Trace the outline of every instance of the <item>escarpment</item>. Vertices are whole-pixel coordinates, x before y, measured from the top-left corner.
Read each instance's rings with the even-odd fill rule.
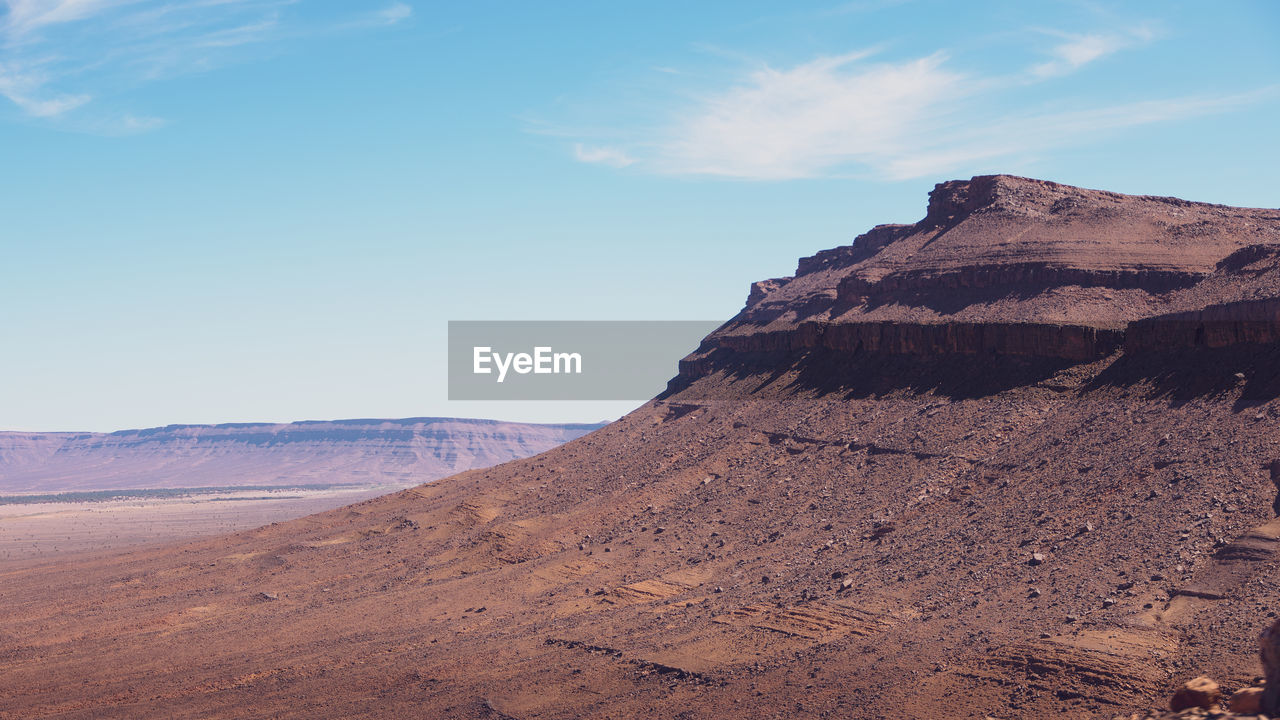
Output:
[[[806,352],[931,356],[978,355],[1082,362],[1104,357],[1122,348],[1129,352],[1274,342],[1280,335],[1280,210],[1226,207],[1163,197],[1125,195],[997,174],[938,184],[930,195],[925,218],[912,225],[881,225],[858,237],[852,245],[828,250],[800,260],[796,275],[754,283],[745,308],[684,361],[673,388],[718,368],[758,364],[752,355]]]
[[[1280,341],[1280,245],[1251,245],[1232,254],[1219,263],[1214,273],[1197,285],[1168,297],[1169,312],[1131,322],[1126,333],[1126,349],[1130,351],[1150,351],[1170,347],[1199,347],[1218,348],[1247,344],[1262,344]]]

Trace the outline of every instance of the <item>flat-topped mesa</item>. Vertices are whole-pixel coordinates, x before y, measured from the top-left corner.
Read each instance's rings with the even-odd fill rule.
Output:
[[[1062,286],[1136,288],[1155,294],[1189,286],[1211,273],[1219,259],[1244,245],[1275,240],[1275,211],[1252,211],[1157,197],[1123,195],[1007,176],[989,176],[940,184],[934,189],[926,217],[909,233],[850,270],[838,289],[839,299],[849,302],[901,292],[936,289],[1016,287],[1033,291]],[[1258,232],[1258,222],[1269,219],[1273,224],[1269,238]]]
[[[717,349],[732,353],[795,351],[821,348],[838,352],[926,355],[958,353],[1032,356],[1081,361],[1101,357],[1124,345],[1126,327],[1141,320],[1145,339],[1130,348],[1159,346],[1162,338],[1185,345],[1190,321],[1218,323],[1202,342],[1235,342],[1231,338],[1270,338],[1275,320],[1268,314],[1280,294],[1280,269],[1253,283],[1247,311],[1232,294],[1248,277],[1259,276],[1261,264],[1280,263],[1272,249],[1280,246],[1280,210],[1229,207],[1164,197],[1125,195],[1006,175],[992,175],[939,183],[931,193],[925,218],[912,225],[880,225],[858,237],[852,245],[826,250],[800,260],[795,276],[754,283],[744,311],[706,340],[689,367],[707,368],[706,356]],[[1182,328],[1168,337],[1159,334],[1160,319],[1176,312]],[[1226,328],[1240,312],[1240,327]]]

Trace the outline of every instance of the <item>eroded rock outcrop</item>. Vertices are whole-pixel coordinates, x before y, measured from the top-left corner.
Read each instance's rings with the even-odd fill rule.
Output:
[[[1126,330],[1126,349],[1133,351],[1159,350],[1174,347],[1227,347],[1232,345],[1271,343],[1280,340],[1280,246],[1252,245],[1234,253],[1220,262],[1211,274],[1198,284],[1169,296],[1166,303],[1171,311],[1132,322]]]
[[[1125,195],[1003,175],[940,183],[931,194],[925,217],[913,225],[879,225],[850,244],[801,259],[795,276],[754,283],[745,310],[713,335],[682,366],[677,385],[714,370],[749,361],[751,354],[814,351],[931,356],[955,354],[1050,358],[1073,361],[1094,360],[1123,347],[1129,352],[1273,342],[1280,338],[1280,211],[1227,207],[1163,197]]]

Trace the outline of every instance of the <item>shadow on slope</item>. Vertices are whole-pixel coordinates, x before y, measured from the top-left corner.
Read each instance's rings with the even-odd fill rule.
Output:
[[[1121,355],[1084,388],[1084,393],[1106,387],[1130,387],[1141,384],[1151,385],[1151,396],[1169,401],[1171,407],[1180,407],[1197,399],[1226,396],[1231,393],[1240,392],[1232,408],[1234,412],[1242,412],[1280,397],[1280,345],[1238,345],[1224,348],[1191,348]]]
[[[886,395],[903,390],[921,394],[929,392],[955,400],[985,397],[1016,388],[1045,382],[1079,362],[1065,359],[985,355],[914,356],[861,352],[851,354],[827,349],[816,349],[799,352],[761,352],[749,353],[717,349],[705,361],[719,372],[721,382],[705,378],[696,383],[698,398],[681,395],[684,401],[734,399],[767,391],[814,396],[840,396],[846,399],[862,399]],[[657,399],[664,400],[689,389],[694,383],[672,381],[672,386]]]

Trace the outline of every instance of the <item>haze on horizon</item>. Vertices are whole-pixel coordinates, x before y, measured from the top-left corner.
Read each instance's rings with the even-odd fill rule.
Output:
[[[1280,171],[1274,119],[1280,109],[1280,7],[1262,0],[1210,6],[1193,2],[1051,3],[856,0],[852,2],[572,5],[373,3],[159,0],[0,0],[0,210],[5,217],[0,268],[0,430],[111,430],[172,424],[380,417],[457,416],[540,422],[591,422],[620,416],[631,403],[450,403],[445,394],[445,322],[468,319],[727,319],[741,307],[750,281],[792,273],[796,257],[846,243],[876,222],[917,220],[922,195],[941,180],[1003,171],[1087,187],[1274,208]]]

